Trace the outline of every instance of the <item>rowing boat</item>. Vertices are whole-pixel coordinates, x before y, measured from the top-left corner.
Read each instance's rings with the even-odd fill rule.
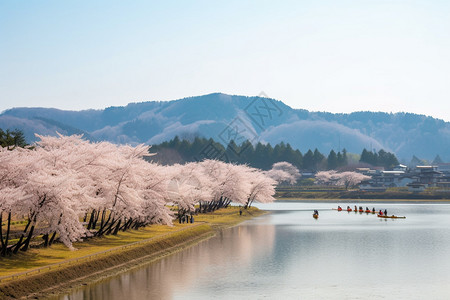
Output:
[[[390,215],[392,216],[381,215],[377,214],[378,217],[382,218],[386,218],[401,219],[406,219],[406,217],[404,216],[400,216]]]
[[[313,214],[313,218],[317,219],[318,218],[318,214]]]

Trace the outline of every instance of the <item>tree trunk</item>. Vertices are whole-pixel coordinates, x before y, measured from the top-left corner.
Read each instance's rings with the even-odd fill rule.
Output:
[[[93,230],[95,230],[96,226],[97,223],[100,215],[100,211],[96,211],[96,213],[94,215],[94,219],[92,227]]]
[[[90,230],[91,229],[94,222],[95,212],[95,208],[91,213],[91,215],[89,219],[88,225],[87,226],[87,230]]]
[[[129,229],[131,226],[133,222],[133,220],[134,219],[130,218],[129,222],[125,228],[124,231]]]
[[[208,206],[208,212],[214,211],[212,210],[214,203],[214,201],[211,201]]]
[[[105,213],[105,209],[104,212],[102,214],[102,219],[100,228],[97,232],[97,236],[105,234],[104,233],[107,229],[110,223],[111,218],[112,216],[112,225],[114,222],[114,216],[113,218],[114,213],[112,211],[109,215],[106,221],[104,221],[104,217],[106,212]]]
[[[106,209],[104,209],[102,213],[101,221],[100,226],[100,228],[103,228],[105,219]]]
[[[121,219],[119,219],[119,221],[115,228],[114,232],[113,230],[113,235],[117,235],[118,232],[120,228],[121,223]]]
[[[2,232],[3,227],[2,222],[2,218],[3,212],[0,212],[0,243],[1,241],[0,246],[0,253],[3,253],[4,244]]]
[[[103,235],[107,235],[111,233],[112,226],[115,224],[116,221],[113,217],[112,220],[106,224],[105,223],[104,230],[102,230],[101,234]]]
[[[2,241],[2,256],[5,256],[7,251],[7,249],[9,238],[10,228],[11,216],[11,212],[10,210],[8,214],[7,229],[5,238],[5,242]]]
[[[123,226],[122,224],[121,230],[124,231],[128,230],[128,229],[132,223],[133,221],[133,220],[131,217],[128,221],[124,222]]]
[[[108,227],[105,231],[105,235],[110,235],[112,233],[114,226],[120,219],[117,219],[117,220],[113,218],[111,221],[110,225]]]
[[[56,230],[52,235],[51,239],[50,237],[49,246],[51,246],[52,245],[55,239],[56,234]]]
[[[48,241],[49,243],[48,234],[44,234],[42,237],[42,238],[44,241],[44,247],[48,247]]]
[[[24,235],[27,231],[29,226],[30,226],[31,222],[31,221],[34,217],[34,214],[32,214],[28,219],[27,225],[26,226],[23,232]]]
[[[15,255],[23,244],[23,242],[22,242],[28,229],[31,224],[32,223],[36,221],[36,215],[37,214],[33,213],[28,217],[28,222],[18,242],[15,244],[13,252]],[[31,230],[30,228],[31,234],[34,230],[34,225],[32,225]]]
[[[252,204],[254,199],[251,199],[249,202],[248,208],[250,208]]]
[[[247,209],[249,207],[250,199],[249,197],[244,207],[244,209]]]
[[[137,230],[137,228],[138,230],[141,225],[141,222],[137,221],[136,221],[134,225],[133,224],[132,228]]]
[[[109,224],[110,220],[112,222],[114,222],[114,213],[111,211],[106,221],[104,222],[103,227],[105,227]],[[112,217],[112,221],[111,219]]]
[[[24,246],[19,250],[23,251],[27,251],[29,247],[30,242],[35,228],[34,224],[31,228],[27,238],[25,242],[24,241]]]

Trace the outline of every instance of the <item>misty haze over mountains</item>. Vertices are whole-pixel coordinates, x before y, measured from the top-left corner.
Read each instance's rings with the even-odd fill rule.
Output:
[[[246,139],[253,142],[290,143],[293,148],[298,148],[303,153],[310,149],[317,149],[327,155],[331,149],[338,151],[345,148],[349,152],[360,154],[363,148],[378,150],[382,149],[395,153],[400,160],[410,161],[413,155],[423,159],[432,160],[438,155],[446,162],[450,161],[450,122],[421,115],[405,113],[358,112],[347,114],[336,114],[324,112],[311,112],[301,109],[294,109],[279,101],[268,98],[237,96],[216,93],[166,102],[153,101],[129,104],[123,107],[111,107],[101,110],[67,111],[49,108],[15,108],[7,110],[0,115],[0,129],[23,129],[28,142],[36,141],[34,133],[45,135],[55,135],[56,131],[66,135],[77,134],[84,134],[86,138],[96,141],[105,140],[117,143],[144,144],[156,144],[171,139],[177,135],[181,138],[191,139],[197,136],[213,139],[226,145],[233,138],[238,145]]]

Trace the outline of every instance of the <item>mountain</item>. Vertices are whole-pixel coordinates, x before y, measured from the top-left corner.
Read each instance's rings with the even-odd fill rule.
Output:
[[[431,161],[438,154],[443,161],[450,161],[450,123],[439,119],[410,113],[357,112],[346,114],[336,114],[324,112],[310,112],[306,110],[291,108],[280,101],[268,98],[239,96],[216,93],[207,95],[165,102],[155,101],[129,104],[123,107],[111,107],[101,110],[70,111],[42,108],[15,108],[4,111],[0,116],[0,128],[23,129],[28,142],[36,141],[35,133],[53,136],[57,131],[63,134],[84,134],[86,138],[95,141],[105,140],[117,143],[139,143],[154,144],[171,139],[177,135],[182,138],[192,139],[196,136],[212,138],[226,145],[232,138],[238,145],[247,138],[252,142],[268,142],[275,144],[283,141],[304,152],[317,148],[323,153],[328,154],[331,149],[338,150],[346,148],[348,152],[361,153],[363,148],[376,150],[383,149],[396,154],[400,159],[410,160],[413,155]]]

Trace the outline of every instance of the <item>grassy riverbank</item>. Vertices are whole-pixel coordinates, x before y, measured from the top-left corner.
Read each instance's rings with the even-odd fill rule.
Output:
[[[32,295],[39,298],[52,293],[85,284],[158,259],[212,236],[217,231],[265,213],[253,208],[239,216],[239,208],[232,207],[207,214],[203,214],[196,216],[194,224],[176,224],[172,227],[159,225],[147,227],[143,229],[120,233],[116,236],[110,236],[92,239],[81,243],[75,243],[76,251],[71,251],[61,244],[55,244],[48,248],[32,249],[24,253],[10,257],[0,258],[0,299],[17,299]]]

